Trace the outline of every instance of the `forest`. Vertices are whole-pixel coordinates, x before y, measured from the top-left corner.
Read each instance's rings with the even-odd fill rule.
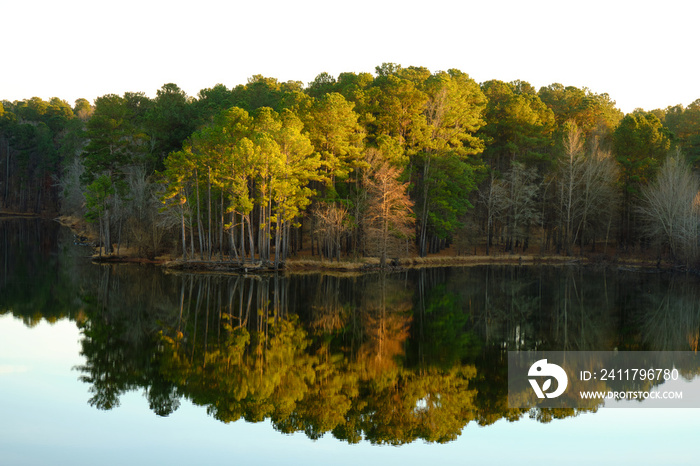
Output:
[[[257,262],[282,267],[287,258],[302,254],[332,261],[378,257],[381,267],[402,257],[436,254],[543,254],[647,257],[693,267],[700,261],[700,182],[700,99],[688,105],[622,114],[609,95],[555,83],[537,90],[524,81],[478,83],[460,70],[432,72],[425,68],[384,63],[373,74],[347,72],[335,77],[323,72],[308,84],[257,75],[230,89],[220,83],[191,97],[174,84],[166,84],[150,99],[143,91],[78,100],[72,106],[60,98],[2,101],[0,108],[0,207],[1,211],[81,217],[91,225],[103,253],[110,256],[129,246],[148,259],[168,253],[186,260]]]

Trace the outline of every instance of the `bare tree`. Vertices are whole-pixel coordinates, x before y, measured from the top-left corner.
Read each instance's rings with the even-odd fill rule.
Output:
[[[162,242],[167,231],[179,225],[182,220],[181,217],[170,212],[161,212],[160,208],[161,204],[160,199],[163,194],[163,185],[150,182],[144,167],[134,166],[129,169],[126,178],[129,195],[127,199],[120,203],[114,214],[118,220],[119,240],[121,244],[121,235],[122,223],[126,223],[130,237],[138,248],[140,254],[153,259],[161,248]]]
[[[319,240],[319,246],[321,257],[325,256],[333,260],[334,257],[340,260],[342,239],[343,235],[348,229],[348,211],[345,206],[327,202],[319,202],[312,211],[315,219],[315,233]]]
[[[537,175],[535,167],[529,168],[518,162],[512,162],[511,168],[506,177],[506,188],[507,196],[502,216],[507,227],[507,242],[506,249],[513,252],[519,242],[523,249],[526,249],[529,236],[529,230],[532,225],[540,222],[540,215],[537,203],[537,195],[540,188],[536,182]]]
[[[584,142],[583,133],[574,122],[569,121],[567,131],[563,143],[565,155],[560,164],[559,184],[560,200],[560,233],[563,237],[562,241],[565,246],[567,254],[571,254],[571,247],[575,218],[579,216],[581,207],[578,193],[584,167]]]
[[[380,258],[380,266],[385,268],[387,255],[400,256],[405,249],[409,239],[415,235],[415,219],[412,213],[413,203],[410,199],[407,191],[409,183],[403,183],[398,180],[401,173],[401,169],[390,164],[377,149],[367,149],[366,160],[371,168],[365,173],[364,183],[368,194],[368,205],[366,217],[366,237],[370,253],[376,253]]]
[[[56,176],[54,179],[61,189],[61,210],[64,215],[71,215],[82,216],[85,208],[86,198],[81,188],[80,177],[84,173],[85,169],[79,157],[75,157],[65,171],[64,176],[60,177]]]
[[[617,165],[608,152],[601,150],[596,140],[589,151],[585,151],[585,142],[582,132],[574,122],[567,122],[568,128],[563,141],[564,155],[560,162],[556,177],[558,198],[558,247],[563,247],[569,256],[572,252],[572,248],[578,241],[582,252],[585,238],[585,233],[607,224],[608,228],[617,204],[618,195],[615,186],[617,175]]]
[[[661,167],[657,179],[641,192],[642,202],[640,213],[645,222],[645,234],[663,246],[668,247],[672,260],[679,260],[687,262],[698,260],[698,243],[700,231],[700,184],[678,151],[675,156],[667,158]]]
[[[612,219],[619,204],[619,192],[615,185],[618,175],[617,165],[609,151],[602,150],[595,143],[590,153],[585,158],[582,165],[582,170],[578,192],[580,210],[576,229],[573,236],[572,245],[579,241],[581,254],[583,251],[584,240],[587,232],[595,234],[600,230],[605,229],[606,233],[606,245]]]
[[[486,212],[486,255],[490,255],[490,248],[492,244],[493,231],[494,223],[500,216],[507,203],[507,190],[502,180],[497,179],[493,170],[492,170],[489,178],[482,189],[478,191],[479,201],[483,206]]]

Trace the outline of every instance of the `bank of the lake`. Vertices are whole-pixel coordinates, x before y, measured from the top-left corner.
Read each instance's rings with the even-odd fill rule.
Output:
[[[329,272],[356,273],[442,267],[455,267],[489,265],[597,265],[621,267],[629,269],[692,272],[698,272],[695,268],[654,257],[651,251],[638,255],[633,252],[618,251],[611,247],[605,248],[601,244],[599,250],[578,255],[519,253],[503,252],[491,247],[491,253],[486,256],[484,247],[476,248],[472,254],[453,255],[451,249],[424,257],[414,256],[390,259],[384,267],[380,266],[379,258],[373,257],[344,258],[343,260],[328,260],[313,254],[307,249],[275,266],[274,260],[267,261],[257,260],[241,262],[231,258],[222,259],[217,254],[209,260],[195,258],[184,260],[173,253],[167,253],[151,258],[142,257],[135,248],[123,246],[115,253],[108,255],[103,254],[97,245],[99,241],[91,227],[80,217],[62,216],[55,219],[58,223],[69,228],[79,241],[92,246],[92,261],[106,263],[151,263],[173,270],[220,273],[264,273],[280,271],[295,272]]]

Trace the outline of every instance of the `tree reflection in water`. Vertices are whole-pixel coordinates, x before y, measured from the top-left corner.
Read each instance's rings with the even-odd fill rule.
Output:
[[[0,250],[5,251],[0,269],[0,314],[12,313],[30,325],[40,319],[71,318],[83,328],[82,352],[87,361],[78,369],[91,390],[90,404],[100,409],[113,409],[124,392],[143,389],[153,412],[164,417],[176,410],[184,397],[224,422],[269,420],[281,433],[303,432],[312,439],[328,433],[344,441],[401,444],[420,439],[439,442],[453,441],[470,421],[486,426],[500,419],[516,420],[527,414],[543,422],[579,414],[579,410],[507,409],[507,350],[697,350],[700,325],[700,288],[697,276],[644,274],[604,268],[501,266],[413,270],[401,273],[339,276],[317,274],[250,276],[168,274],[149,266],[84,264],[70,255],[50,253],[64,243],[53,245],[31,224],[0,224]],[[689,378],[697,374],[696,367],[680,367],[682,375]],[[15,237],[29,238],[18,246]]]
[[[596,402],[586,409],[507,409],[507,350],[534,350],[691,349],[700,313],[691,283],[679,284],[676,278],[647,277],[655,283],[666,283],[666,291],[657,287],[640,311],[624,305],[636,276],[603,270],[593,271],[580,268],[495,267],[427,270],[346,277],[312,274],[297,276],[269,276],[159,275],[150,283],[136,280],[151,291],[147,300],[143,289],[118,298],[110,295],[125,287],[132,269],[116,267],[103,273],[101,290],[85,324],[83,348],[88,362],[81,370],[95,393],[91,402],[104,410],[116,405],[120,393],[142,387],[154,412],[164,416],[176,409],[182,396],[206,408],[211,415],[224,422],[271,420],[276,429],[284,433],[303,432],[312,439],[328,433],[346,441],[400,444],[422,439],[441,443],[455,439],[470,420],[486,426],[499,419],[516,420],[526,414],[543,422],[597,409]],[[682,329],[662,323],[672,318],[686,326]],[[671,330],[660,338],[662,327]]]

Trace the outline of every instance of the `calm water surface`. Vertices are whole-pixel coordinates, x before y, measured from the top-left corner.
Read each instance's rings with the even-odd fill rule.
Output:
[[[538,464],[555,461],[567,464],[697,464],[694,448],[700,412],[693,409],[508,410],[507,405],[507,350],[697,350],[700,325],[700,280],[690,276],[640,273],[610,268],[499,266],[426,270],[358,276],[301,275],[259,276],[168,274],[155,267],[134,265],[95,266],[84,258],[88,251],[75,243],[70,233],[51,223],[25,220],[0,220],[0,464],[196,464],[248,462],[254,464],[421,464],[438,461],[448,464]]]

